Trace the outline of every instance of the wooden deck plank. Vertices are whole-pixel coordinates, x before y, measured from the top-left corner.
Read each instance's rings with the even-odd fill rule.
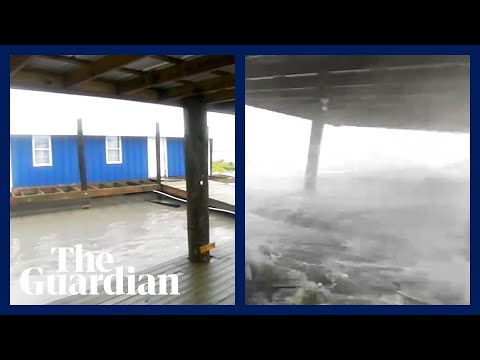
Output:
[[[209,296],[208,300],[206,300],[206,304],[210,305],[214,305],[233,295],[234,295],[234,290],[231,289],[235,289],[235,274],[231,275],[227,278],[222,279],[222,287],[215,290],[215,292]],[[231,305],[234,305],[234,302],[232,302]]]
[[[213,180],[209,180],[209,197],[215,200],[226,202],[232,205],[235,205],[235,184],[233,183],[228,184]],[[173,181],[165,182],[165,185],[171,186],[181,190],[186,191],[186,182],[183,180],[177,180]]]
[[[234,280],[233,282],[230,280],[235,278],[235,274],[230,271],[225,274],[219,278],[210,286],[206,290],[195,292],[189,296],[181,297],[177,297],[169,304],[174,305],[184,305],[192,303],[197,304],[201,304],[210,305],[215,304],[215,296],[228,290],[228,295],[232,294],[232,288],[234,292]]]
[[[219,301],[225,304],[233,304],[235,288],[235,270],[234,241],[229,241],[221,244],[212,251],[212,261],[208,264],[191,264],[185,256],[174,259],[138,272],[140,274],[150,274],[155,276],[161,274],[179,274],[179,289],[180,295],[176,296],[170,295],[107,295],[102,288],[99,289],[99,295],[82,295],[72,296],[54,301],[49,304],[76,305],[82,304],[87,305],[138,305],[151,304],[155,305],[170,304],[214,304]],[[159,283],[157,277],[155,285],[158,292]],[[124,279],[124,292],[128,289]],[[145,281],[137,281],[137,287]]]
[[[235,294],[232,294],[230,295],[216,304],[217,305],[234,305],[235,303]]]
[[[212,263],[208,264],[191,264],[193,265],[188,272],[179,277],[179,291],[180,295],[176,296],[148,295],[134,295],[132,298],[125,302],[119,303],[119,305],[124,305],[128,304],[137,305],[147,304],[154,305],[167,305],[176,299],[181,298],[190,304],[199,304],[190,301],[192,291],[208,292],[209,288],[203,288],[200,285],[211,279],[210,285],[214,287],[216,286],[215,279],[221,276],[225,273],[223,272],[232,273],[231,262],[227,260],[224,260],[215,267],[214,268]],[[213,273],[217,274],[215,278],[210,277]]]
[[[137,302],[138,298],[145,299],[152,295],[127,295],[129,294],[114,296],[104,294],[108,296],[107,300],[98,303],[104,305],[123,304],[121,305],[131,304]],[[179,273],[183,274],[183,270],[185,269],[186,264],[182,264],[177,267],[158,274],[179,274]],[[155,290],[158,291],[159,287],[159,281],[157,277],[155,280]],[[146,272],[147,271],[142,271],[142,273],[154,275],[154,274]],[[140,284],[147,282],[145,281],[137,282],[137,287],[139,283]],[[179,275],[179,284],[182,279]],[[154,296],[159,296],[158,294]]]
[[[181,294],[181,286],[183,281],[191,276],[199,276],[205,270],[200,267],[199,271],[195,271],[195,269],[189,269],[193,264],[187,263],[183,264],[177,268],[167,271],[162,271],[155,274],[155,275],[164,274],[175,274],[179,275],[179,291]],[[138,298],[145,299],[151,297],[150,295],[142,295],[144,296],[136,295],[122,295],[117,297],[114,299],[109,299],[107,304],[114,304],[118,303],[127,304],[138,302]],[[158,277],[155,282],[155,287],[158,291],[159,284]],[[154,273],[143,271],[141,273],[148,273],[154,275]],[[106,302],[101,304],[106,304]],[[140,282],[144,283],[145,281]]]
[[[191,277],[187,277],[181,280],[179,291],[181,296],[176,297],[172,296],[164,297],[159,297],[152,299],[151,303],[157,305],[164,305],[173,304],[179,301],[180,298],[188,302],[193,298],[198,297],[198,293],[211,293],[211,288],[215,288],[221,284],[220,281],[225,274],[235,274],[234,263],[225,259],[223,262],[219,262],[216,267],[212,267],[205,269],[202,273],[197,276]],[[190,302],[196,304],[201,304],[196,302]],[[234,291],[234,286],[231,290]]]
[[[14,207],[23,204],[38,203],[53,201],[74,200],[87,197],[89,198],[128,194],[150,192],[159,188],[158,185],[150,180],[137,180],[133,180],[118,182],[105,182],[89,184],[86,192],[80,191],[79,184],[51,186],[56,191],[46,192],[41,189],[36,187],[28,188],[19,188],[13,189],[11,198],[10,205]],[[213,180],[209,180],[209,202],[210,206],[219,208],[230,211],[235,211],[235,184],[222,182]],[[174,180],[167,180],[163,183],[173,196],[178,196],[186,200],[186,180],[176,179]]]
[[[75,305],[92,303],[95,304],[102,304],[107,301],[112,301],[112,295],[109,295],[104,292],[103,286],[98,288],[99,295],[82,295],[70,296],[66,298],[54,302],[60,304],[77,304]],[[164,266],[159,267],[158,265],[155,271],[150,272],[146,270],[141,271],[140,273],[156,275],[160,274],[169,273],[173,273],[184,267],[188,263],[188,259],[178,258]],[[137,282],[137,286],[146,282],[146,279]],[[126,291],[127,289],[127,284],[124,280],[123,290]],[[118,295],[114,297],[122,297],[125,295]]]

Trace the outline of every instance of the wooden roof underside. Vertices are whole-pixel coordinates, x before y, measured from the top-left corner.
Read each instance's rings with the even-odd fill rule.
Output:
[[[208,110],[218,112],[234,114],[235,84],[235,67],[234,56],[150,55],[36,55],[28,56],[11,56],[10,77],[10,88],[34,90],[119,99],[177,106],[181,106],[181,99],[196,94],[203,94],[208,105]]]
[[[316,56],[291,56],[248,56],[246,60],[246,104],[252,106],[309,119],[322,119],[327,123],[334,125],[341,125],[446,131],[470,132],[470,56],[416,56],[404,55],[372,56],[368,55]],[[322,99],[328,99],[327,112],[322,109]]]

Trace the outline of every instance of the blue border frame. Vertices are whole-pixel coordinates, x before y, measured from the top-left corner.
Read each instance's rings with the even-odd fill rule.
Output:
[[[146,305],[142,306],[94,306],[90,305],[52,306],[9,305],[9,295],[10,271],[9,264],[10,242],[5,240],[9,237],[9,205],[8,193],[2,191],[3,216],[0,224],[4,239],[0,252],[0,287],[0,314],[200,314],[336,314],[340,315],[355,314],[480,314],[479,289],[471,286],[471,306],[415,306],[363,305],[296,306],[244,305],[245,293],[244,282],[245,274],[244,259],[245,217],[244,165],[245,146],[244,137],[245,66],[244,55],[250,54],[267,55],[430,55],[470,55],[471,65],[471,79],[479,79],[471,83],[471,98],[475,99],[480,92],[480,61],[479,46],[459,45],[397,45],[326,45],[322,46],[294,45],[211,45],[207,46],[195,45],[141,45],[47,45],[9,45],[0,47],[0,113],[5,125],[9,116],[9,58],[10,54],[20,55],[37,54],[122,54],[126,53],[137,54],[162,53],[191,54],[234,54],[236,58],[236,202],[235,238],[236,242],[236,306],[183,305],[175,306]],[[480,256],[478,244],[471,240],[471,269],[470,284],[477,284],[480,264],[476,259]],[[1,127],[1,137],[0,146],[5,160],[4,164],[8,163],[10,125]],[[478,102],[471,101],[471,119],[478,117]],[[6,189],[8,178],[5,164],[5,176],[0,177],[1,187]],[[471,152],[480,153],[477,143],[473,142]],[[475,121],[471,121],[471,132],[475,132],[477,127]],[[470,198],[475,199],[476,193],[474,186],[471,190]],[[471,212],[471,223],[475,223],[476,214]],[[475,238],[475,229],[471,229],[471,239]],[[476,175],[474,170],[470,176],[475,179]]]

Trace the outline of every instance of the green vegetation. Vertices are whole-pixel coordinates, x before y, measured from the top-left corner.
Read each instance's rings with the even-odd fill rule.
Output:
[[[223,158],[222,160],[214,161],[213,160],[212,167],[212,172],[215,173],[219,173],[230,172],[235,170],[235,164],[232,162],[224,162]]]

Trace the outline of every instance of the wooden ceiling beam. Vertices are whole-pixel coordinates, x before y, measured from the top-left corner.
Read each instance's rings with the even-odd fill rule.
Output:
[[[79,69],[65,75],[65,86],[66,88],[78,85],[96,78],[106,73],[123,67],[144,57],[144,55],[109,55],[99,59],[99,60],[91,62],[85,66]]]
[[[215,70],[210,73],[220,76],[229,75],[230,75],[230,73],[226,71],[220,70]]]
[[[212,111],[233,115],[235,114],[235,101],[229,101],[225,102],[215,103],[208,104],[207,110]]]
[[[20,72],[12,79],[10,84],[11,88],[42,91],[79,95],[102,97],[117,99],[137,101],[153,103],[159,103],[159,92],[153,89],[146,89],[138,92],[130,96],[122,96],[118,95],[116,87],[114,83],[98,79],[82,83],[74,88],[65,88],[64,83],[64,78],[60,75],[51,74],[29,71],[24,70]]]
[[[43,58],[49,60],[57,61],[65,63],[82,66],[87,66],[92,63],[92,61],[70,57],[65,56],[53,55],[37,55],[34,57]],[[144,72],[137,70],[126,68],[119,68],[115,70],[125,73],[138,76],[144,74]]]
[[[180,64],[184,62],[182,59],[167,55],[148,55],[151,57],[161,61],[164,61],[175,64]]]
[[[148,72],[144,75],[138,78],[132,79],[119,84],[119,90],[120,94],[126,94],[131,93],[160,84],[198,74],[215,70],[222,67],[234,64],[235,60],[234,56],[203,56],[167,68]]]
[[[179,98],[171,102],[164,99],[164,94],[155,89],[144,89],[129,95],[122,95],[118,94],[117,89],[114,83],[103,80],[97,79],[82,83],[72,88],[65,88],[63,76],[59,75],[24,70],[18,73],[11,81],[11,88],[30,90],[45,91],[60,93],[108,98],[143,102],[161,104],[167,104],[180,107]],[[235,97],[235,89],[223,89],[205,94],[205,101],[209,104],[217,104],[234,101]],[[212,108],[218,107],[222,108],[222,105],[216,105]],[[227,81],[225,84],[232,84]],[[229,108],[225,104],[224,108]],[[213,90],[212,84],[210,88]]]
[[[224,89],[216,92],[209,93],[205,94],[205,102],[211,104],[216,103],[229,102],[235,100],[235,89]]]
[[[348,55],[328,56],[291,56],[261,56],[257,58],[246,60],[246,78],[261,78],[274,76],[295,75],[301,74],[316,73],[324,71],[329,72],[358,72],[376,69],[428,68],[452,66],[470,66],[470,56],[448,55],[439,56],[435,55],[360,55],[352,56]]]
[[[433,96],[429,94],[421,93],[410,93],[399,96],[380,94],[372,95],[350,96],[351,95],[329,97],[329,106],[333,106],[341,104],[348,104],[355,103],[359,104],[380,103],[401,104],[402,106],[406,104],[413,103],[431,104],[435,103],[438,105],[453,103],[466,102],[470,98],[465,94],[454,93],[450,94],[446,93]],[[246,96],[246,104],[266,104],[276,106],[297,106],[313,104],[321,104],[321,96],[305,96],[291,97],[287,96],[264,98],[253,96]]]
[[[27,66],[30,61],[31,61],[33,57],[32,56],[18,55],[16,56],[10,56],[10,77],[14,76],[26,66]]]
[[[453,68],[446,70],[433,69],[413,70],[414,69],[396,71],[382,70],[349,74],[331,74],[324,72],[322,75],[318,74],[308,76],[292,77],[279,77],[256,80],[246,80],[246,90],[250,91],[257,90],[269,90],[295,88],[310,87],[328,87],[351,86],[366,84],[374,84],[419,85],[423,84],[432,86],[450,84],[455,85],[463,82],[468,85],[470,73],[469,68]]]
[[[361,86],[343,87],[317,87],[267,89],[255,90],[246,90],[246,97],[252,99],[275,99],[288,98],[292,99],[310,97],[326,97],[330,98],[343,97],[384,96],[395,96],[399,97],[417,95],[424,95],[428,96],[445,95],[464,96],[469,95],[469,82],[448,82],[443,84],[437,83],[420,83],[411,85],[397,84],[366,84]]]
[[[172,88],[161,92],[161,96],[160,99],[163,100],[186,97],[191,95],[195,93],[205,93],[219,90],[229,88],[233,88],[235,85],[235,77],[233,74],[229,74],[215,78],[197,82],[193,82],[185,85]]]

